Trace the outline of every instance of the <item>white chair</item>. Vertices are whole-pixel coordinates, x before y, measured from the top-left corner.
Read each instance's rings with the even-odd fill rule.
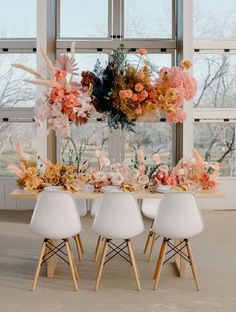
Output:
[[[154,289],[157,288],[162,267],[166,262],[177,254],[178,254],[185,260],[190,263],[197,290],[201,289],[200,288],[194,261],[190,244],[188,239],[198,234],[203,231],[203,223],[197,200],[194,194],[190,192],[173,192],[165,195],[161,202],[158,213],[153,224],[153,232],[164,237],[161,248],[154,275],[155,282],[154,283]],[[171,242],[172,239],[180,241],[176,244]],[[166,253],[167,246],[171,249]],[[168,253],[168,258],[164,261],[165,257]],[[173,251],[172,255],[169,254]],[[187,249],[187,255],[185,252]]]
[[[97,234],[104,238],[104,244],[98,270],[95,289],[97,290],[99,286],[104,265],[115,256],[119,255],[126,260],[132,265],[134,272],[138,289],[141,290],[138,271],[130,239],[142,233],[144,229],[144,226],[142,216],[137,201],[133,195],[129,193],[104,193],[102,201],[95,217],[92,229]],[[124,242],[118,245],[114,244],[113,239],[120,239]],[[108,247],[112,250],[107,254]],[[125,248],[127,248],[129,252],[124,252]]]
[[[94,218],[101,204],[102,200],[102,195],[101,197],[93,200],[91,209],[90,213],[93,218]],[[98,258],[100,249],[101,243],[103,239],[102,236],[99,235],[97,241],[94,257],[94,262],[96,262]]]
[[[42,246],[36,269],[32,290],[35,290],[39,275],[41,266],[46,261],[52,256],[58,256],[70,265],[71,272],[75,290],[79,290],[76,279],[78,279],[78,274],[73,258],[71,247],[69,241],[69,237],[73,237],[82,231],[82,228],[76,203],[71,193],[62,191],[49,191],[49,190],[39,194],[34,212],[30,224],[30,229],[45,238]],[[68,261],[63,257],[67,254],[62,249],[66,246]],[[62,242],[58,244],[58,240],[62,240]]]
[[[148,235],[145,245],[143,253],[146,254],[150,241],[151,240],[152,240],[151,244],[150,253],[149,251],[148,261],[151,261],[154,245],[156,241],[159,237],[159,235],[155,235],[155,234],[152,230],[152,225],[153,227],[154,220],[158,212],[159,207],[161,200],[162,199],[143,199],[142,201],[141,210],[144,216],[152,220]]]

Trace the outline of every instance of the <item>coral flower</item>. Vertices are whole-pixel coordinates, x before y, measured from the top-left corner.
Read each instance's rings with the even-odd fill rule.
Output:
[[[142,91],[144,87],[143,84],[139,83],[138,82],[135,86],[135,90],[138,92],[141,92]]]
[[[138,98],[137,94],[134,93],[131,98],[132,101],[135,102],[139,99]]]
[[[64,80],[67,76],[67,72],[63,70],[57,70],[55,74],[55,77],[57,81]]]
[[[147,54],[147,50],[143,48],[141,48],[138,50],[138,54],[140,54],[142,56]]]
[[[126,90],[122,90],[119,92],[119,96],[122,100],[123,99],[127,98],[127,91]]]

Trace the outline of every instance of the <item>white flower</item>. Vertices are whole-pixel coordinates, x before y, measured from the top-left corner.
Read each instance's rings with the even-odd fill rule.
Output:
[[[110,165],[110,160],[108,158],[104,157],[102,157],[101,159],[100,157],[100,162],[101,166],[102,166],[106,167]]]
[[[138,182],[143,185],[144,185],[148,183],[149,181],[149,179],[147,175],[141,175],[140,177],[139,175]]]
[[[97,171],[95,174],[95,179],[98,181],[105,181],[106,179],[106,174],[105,173],[101,171]]]
[[[152,159],[155,164],[159,164],[160,162],[160,158],[158,154],[156,153],[154,154],[153,154],[151,158],[152,158]]]
[[[123,175],[122,175],[118,172],[112,175],[112,184],[115,185],[120,185],[124,182],[124,178]]]

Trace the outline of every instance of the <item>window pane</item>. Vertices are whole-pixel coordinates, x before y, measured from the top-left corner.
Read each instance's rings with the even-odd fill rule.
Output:
[[[235,123],[195,123],[194,128],[194,146],[198,151],[201,155],[205,161],[216,161],[220,162],[221,166],[220,172],[221,176],[235,176]]]
[[[14,175],[9,172],[6,168],[11,162],[18,163],[17,153],[16,148],[16,144],[18,140],[22,144],[24,153],[30,154],[32,160],[36,160],[36,129],[34,123],[7,123],[3,122],[5,123],[0,123],[0,176],[9,176]]]
[[[81,71],[86,70],[84,71],[90,70],[88,71],[93,71],[96,64],[97,60],[99,60],[102,68],[105,68],[106,64],[107,66],[108,58],[108,54],[102,53],[77,53],[76,56],[76,60],[78,64],[79,70]]]
[[[29,38],[36,37],[36,0],[10,0],[4,1],[6,0],[0,0],[0,38],[23,38],[27,37]]]
[[[21,63],[33,68],[36,69],[36,55],[32,54],[0,54],[0,107],[31,107],[35,105],[36,95],[36,86],[27,83],[22,80],[29,78],[32,78],[31,75],[19,69],[14,68],[10,65],[13,63]]]
[[[226,54],[195,54],[194,59],[194,75],[198,82],[198,88],[196,96],[194,100],[194,108],[227,108],[232,107],[236,108],[236,104],[235,100],[236,94],[236,55],[229,54],[225,53]]]
[[[125,38],[172,38],[172,0],[151,0],[147,1],[137,0],[124,0],[124,34]]]
[[[61,37],[77,37],[81,38],[92,37],[108,37],[108,0],[101,0],[97,1],[93,0],[89,0],[85,1],[81,0],[61,0],[60,17],[60,33]]]
[[[207,0],[209,1],[201,0],[194,0],[194,39],[216,39],[222,40],[226,39],[230,40],[236,38],[236,4],[235,0]]]
[[[171,162],[172,144],[172,129],[170,125],[163,123],[152,122],[148,123],[137,123],[135,128],[135,132],[125,132],[125,163],[130,164],[132,159],[134,160],[138,148],[141,147],[147,157],[147,163],[153,163],[151,157],[154,153],[158,153],[161,159],[161,161],[166,163]]]
[[[107,154],[108,152],[109,133],[106,124],[100,123],[91,122],[79,127],[72,127],[71,139],[61,139],[61,158],[62,162],[69,163],[74,163],[79,158],[83,160],[90,160],[91,165],[97,165],[97,157],[94,151],[103,149]]]
[[[148,60],[150,63],[150,65],[149,66],[152,72],[152,78],[155,79],[159,75],[159,71],[161,67],[165,66],[170,67],[172,66],[172,55],[170,54],[158,54],[150,53],[141,59],[141,61],[139,65],[140,56],[136,54],[129,54],[127,55],[127,59],[128,63],[132,64],[141,68],[144,64],[144,61]]]

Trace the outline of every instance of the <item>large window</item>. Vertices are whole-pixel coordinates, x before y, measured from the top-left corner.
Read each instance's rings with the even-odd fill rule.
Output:
[[[8,176],[12,175],[6,168],[11,162],[16,163],[18,162],[16,147],[17,145],[17,141],[21,143],[24,151],[32,160],[36,159],[36,131],[34,123],[27,123],[23,122],[13,123],[5,122],[0,124],[0,176]]]
[[[216,161],[220,162],[220,173],[222,177],[235,177],[235,143],[236,97],[236,29],[235,25],[236,19],[236,3],[232,0],[227,0],[223,2],[219,0],[211,1],[194,0],[194,39],[195,37],[194,46],[195,51],[194,58],[194,73],[198,83],[198,91],[194,101],[194,116],[195,120],[194,131],[194,147],[198,149],[202,156],[207,161]]]
[[[6,0],[0,0],[0,38],[32,38],[36,37],[36,0],[10,0],[4,1]]]
[[[17,139],[23,144],[24,151],[31,155],[36,155],[36,130],[33,121],[33,107],[36,101],[36,87],[23,81],[31,76],[30,75],[16,68],[11,67],[15,63],[22,63],[32,68],[36,69],[36,8],[37,0],[12,0],[6,1],[0,0],[0,176],[10,175],[6,168],[9,163],[17,161],[16,144]]]
[[[133,52],[127,55],[128,62],[138,65],[139,59],[135,52],[140,48],[147,48],[149,62],[153,78],[157,77],[161,66],[172,66],[175,62],[176,49],[175,34],[175,17],[174,0],[149,0],[148,4],[141,1],[125,0],[115,0],[89,1],[61,0],[58,18],[59,22],[57,33],[57,53],[66,53],[70,47],[71,42],[75,41],[76,57],[80,70],[93,70],[98,58],[102,67],[106,66],[109,54],[122,43]],[[146,123],[137,123],[136,130],[132,134],[120,131],[111,131],[95,118],[102,117],[96,114],[89,124],[73,130],[70,140],[61,140],[60,158],[67,162],[80,158],[84,159],[88,158],[93,164],[96,160],[95,150],[103,148],[111,160],[129,163],[134,157],[139,144],[149,156],[156,151],[161,152],[164,160],[168,161],[172,152],[172,128],[164,123],[157,123],[156,118]],[[146,147],[149,140],[151,148]]]

